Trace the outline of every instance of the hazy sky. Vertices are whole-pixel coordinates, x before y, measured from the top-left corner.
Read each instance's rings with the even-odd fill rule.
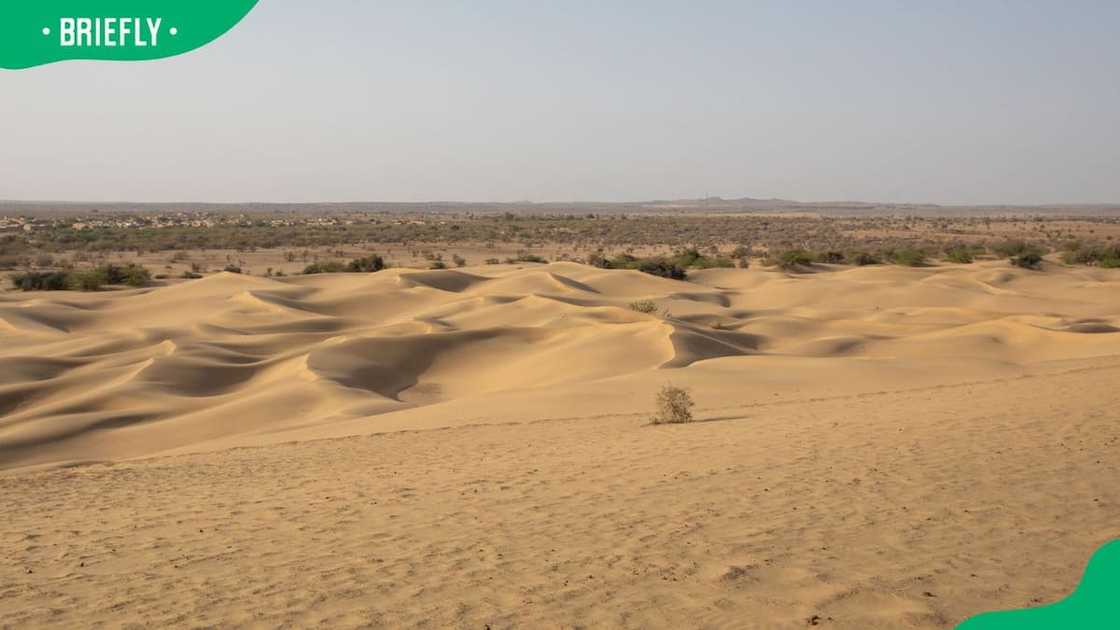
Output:
[[[200,201],[489,200],[632,200],[706,195],[963,203],[1120,202],[1120,2],[946,1],[925,2],[789,1],[460,1],[263,0],[241,25],[217,42],[180,58],[144,63],[67,62],[21,72],[0,71],[0,199]]]

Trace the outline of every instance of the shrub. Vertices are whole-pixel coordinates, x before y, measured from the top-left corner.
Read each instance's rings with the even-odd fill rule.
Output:
[[[485,260],[485,264],[490,265],[496,265],[501,263],[501,261],[497,258],[489,258]]]
[[[243,273],[241,267],[233,264],[229,264],[224,267],[223,271],[231,273],[239,274]]]
[[[670,384],[665,384],[658,393],[656,397],[656,412],[651,418],[651,424],[682,423],[693,421],[692,409],[694,405],[688,390],[674,386]]]
[[[1020,268],[1036,270],[1041,268],[1042,258],[1038,253],[1029,252],[1010,257],[1011,264]]]
[[[13,276],[10,279],[15,288],[25,291],[40,290],[52,291],[57,290],[64,290],[68,287],[67,278],[67,274],[62,272],[30,272]]]
[[[822,263],[831,264],[844,264],[846,261],[846,257],[842,252],[836,251],[826,251],[818,256],[817,260]]]
[[[110,264],[99,267],[95,270],[103,275],[106,284],[124,284],[134,287],[141,287],[148,286],[151,282],[151,274],[147,269],[137,264],[130,263],[126,265],[121,266]]]
[[[775,264],[785,270],[795,270],[801,267],[810,266],[814,262],[814,258],[810,252],[802,249],[793,249],[784,251],[768,259],[769,264]]]
[[[701,269],[718,268],[735,268],[735,261],[729,258],[721,256],[715,256],[713,257],[702,257],[696,260],[691,266],[693,266]]]
[[[891,259],[894,264],[903,266],[916,267],[924,266],[926,263],[925,253],[918,249],[906,247],[894,250],[891,255]]]
[[[86,269],[71,272],[67,274],[67,287],[72,290],[87,291],[95,291],[100,290],[102,286],[109,281],[103,269]]]
[[[947,250],[946,253],[946,261],[959,264],[970,264],[975,261],[972,254],[966,247],[955,247]]]
[[[130,264],[122,266],[110,264],[90,269],[74,270],[63,272],[30,272],[13,276],[12,281],[15,287],[24,291],[41,290],[66,290],[95,291],[107,284],[126,284],[133,287],[144,287],[151,283],[152,277],[149,271],[140,265]]]
[[[641,300],[640,301],[636,301],[629,304],[630,309],[638,313],[649,314],[656,312],[657,306],[652,300]]]
[[[640,262],[637,268],[640,272],[661,277],[677,280],[685,280],[687,277],[687,272],[681,267],[671,263],[663,259],[647,259]]]
[[[874,254],[867,252],[859,252],[851,256],[850,260],[854,265],[859,266],[877,265],[883,263],[880,257]]]
[[[184,271],[181,277],[184,279],[198,279],[203,277],[202,275],[193,271]]]
[[[695,248],[688,248],[677,252],[667,260],[671,264],[683,268],[695,267],[698,268],[733,267],[734,263],[729,258],[721,257],[717,255],[711,257],[705,256]]]
[[[383,270],[386,266],[382,257],[376,254],[371,254],[370,256],[354,259],[349,262],[346,266],[345,271],[356,273],[368,273],[377,272]]]
[[[1040,256],[1044,254],[1045,250],[1038,245],[1021,240],[1007,240],[991,246],[992,251],[998,255],[1010,258],[1027,254],[1032,254]]]
[[[466,259],[456,253],[452,258],[454,264],[458,267],[465,267],[467,263]]]
[[[430,264],[430,269],[434,270],[438,270],[447,269],[447,265],[441,260],[435,260]]]
[[[339,273],[348,271],[348,266],[339,261],[323,261],[309,264],[304,269],[302,273],[305,275],[310,275],[328,273]]]
[[[1120,245],[1085,244],[1078,242],[1074,242],[1067,245],[1061,259],[1068,264],[1095,265],[1106,268],[1113,268],[1120,267]]]

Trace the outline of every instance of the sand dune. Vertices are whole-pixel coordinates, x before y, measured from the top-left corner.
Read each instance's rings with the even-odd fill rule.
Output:
[[[998,603],[1014,606],[1067,591],[1093,548],[1118,532],[1113,387],[1120,364],[1120,271],[1052,266],[1040,273],[987,262],[968,266],[819,268],[813,273],[717,269],[693,272],[688,283],[573,264],[264,278],[225,274],[159,288],[84,294],[0,293],[0,470],[13,519],[3,530],[7,567],[20,580],[0,593],[0,613],[13,622],[71,625],[97,600],[102,621],[114,623],[112,585],[146,576],[160,585],[191,568],[186,600],[169,608],[158,587],[130,587],[138,603],[123,618],[160,625],[362,625],[452,627],[569,625],[635,627],[800,627],[815,615],[836,627],[944,627]],[[691,388],[703,423],[677,427],[643,427],[655,390],[668,381]],[[78,509],[36,534],[33,515],[74,500],[79,491],[102,524],[86,532]],[[634,300],[653,300],[659,312],[645,315],[628,308]],[[52,587],[71,593],[75,606],[58,605]],[[1001,526],[1031,541],[1008,543]],[[132,526],[144,544],[124,544]],[[1036,520],[1051,513],[1070,526]]]
[[[687,284],[628,271],[601,270],[574,264],[425,271],[405,270],[278,279],[223,274],[163,288],[94,294],[5,294],[0,302],[4,344],[0,354],[0,406],[0,464],[6,468],[72,460],[110,460],[149,455],[231,437],[319,424],[368,415],[373,408],[382,416],[419,405],[453,407],[462,400],[525,390],[586,385],[609,379],[622,396],[643,391],[642,383],[674,379],[704,387],[701,372],[733,359],[755,371],[767,369],[777,358],[802,357],[917,364],[932,358],[1003,366],[1002,372],[1017,372],[1045,362],[1120,354],[1119,276],[1098,270],[1060,269],[1038,273],[991,264],[920,269],[860,268],[805,274],[733,270],[700,271]],[[279,403],[234,422],[228,415],[247,399]],[[627,305],[635,299],[650,299],[669,315],[633,313]],[[441,409],[431,411],[451,426],[460,423]],[[952,374],[930,374],[921,381],[952,380]],[[366,430],[378,431],[379,418],[369,417]],[[805,390],[828,384],[806,382]]]

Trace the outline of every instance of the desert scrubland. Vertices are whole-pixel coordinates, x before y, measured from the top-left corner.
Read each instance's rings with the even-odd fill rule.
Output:
[[[21,228],[6,244],[25,258],[9,274],[90,270],[107,262],[141,264],[153,274],[135,283],[89,290],[23,291],[10,284],[0,296],[0,489],[6,505],[0,532],[0,626],[464,627],[945,628],[981,611],[1050,603],[1072,590],[1093,550],[1120,534],[1120,444],[1116,383],[1120,381],[1120,270],[1111,266],[1112,221],[1002,219],[923,227],[915,238],[912,219],[861,219],[860,230],[819,218],[749,218],[757,240],[728,234],[725,216],[678,223],[680,234],[613,243],[616,218],[581,219],[602,234],[569,242],[438,238],[289,243],[254,249],[68,248]],[[687,389],[695,403],[693,423],[651,425],[655,394],[667,384]],[[380,252],[389,266],[376,272],[300,273],[313,263],[367,256]],[[683,280],[640,271],[645,256],[688,267]],[[225,256],[275,256],[229,272]],[[774,221],[799,232],[769,233]],[[497,217],[503,231],[522,221]],[[881,258],[855,265],[857,252]],[[945,259],[966,251],[968,263]]]

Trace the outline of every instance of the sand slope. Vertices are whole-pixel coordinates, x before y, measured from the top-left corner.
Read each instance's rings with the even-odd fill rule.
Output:
[[[789,628],[923,628],[948,627],[981,610],[1051,602],[1074,586],[1092,550],[1120,533],[1120,441],[1115,385],[1120,377],[1120,271],[1052,266],[1041,274],[990,262],[965,267],[832,269],[797,275],[761,270],[703,270],[686,283],[568,264],[266,279],[225,274],[164,288],[91,294],[0,294],[0,467],[6,519],[0,527],[0,619],[14,627],[139,623],[158,626]],[[653,392],[668,380],[692,388],[702,423],[647,427]],[[649,298],[670,316],[636,314],[627,304]],[[63,463],[116,462],[67,468]]]

